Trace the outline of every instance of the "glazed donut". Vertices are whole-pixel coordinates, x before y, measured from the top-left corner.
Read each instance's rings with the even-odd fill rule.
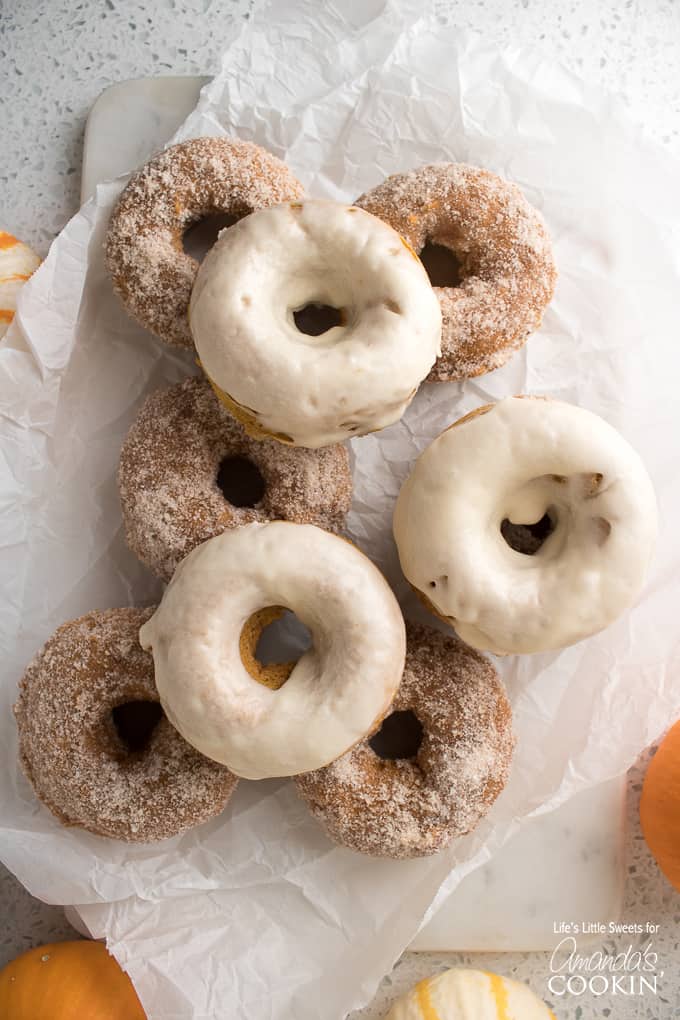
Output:
[[[190,326],[203,369],[228,407],[254,435],[267,435],[295,445],[319,447],[382,429],[400,418],[439,353],[441,313],[424,268],[409,246],[387,225],[355,207],[327,201],[292,202],[258,212],[223,232],[199,270],[190,303]],[[310,335],[301,328],[301,313],[319,307],[327,309],[334,324],[318,335]]]
[[[406,858],[434,854],[456,838],[473,830],[503,789],[508,775],[513,749],[511,710],[501,682],[493,666],[482,656],[455,639],[432,629],[408,623],[405,670],[390,713],[377,735],[363,741],[325,768],[295,778],[298,790],[333,840],[352,849],[379,857]]]
[[[40,258],[25,244],[19,241],[12,235],[4,231],[0,231],[0,339],[5,335],[15,315],[19,291],[40,264]]]
[[[557,1020],[552,1012],[525,984],[493,973],[463,968],[454,968],[420,982],[394,1003],[384,1020]]]
[[[546,651],[570,645],[606,627],[638,598],[652,554],[657,530],[656,502],[652,485],[639,456],[613,428],[595,414],[561,401],[512,397],[482,408],[445,431],[421,454],[399,495],[394,512],[394,532],[403,573],[412,585],[470,646],[502,654]]]
[[[431,382],[471,378],[502,366],[540,324],[555,287],[556,271],[549,237],[541,214],[529,204],[517,186],[488,171],[464,164],[442,163],[391,176],[355,203],[393,226],[420,255],[428,242],[454,252],[460,283],[435,287],[442,310],[442,353],[427,378]]]
[[[180,560],[195,546],[228,528],[276,519],[315,524],[331,531],[341,530],[351,501],[352,482],[347,449],[340,444],[317,451],[283,446],[271,440],[258,441],[249,437],[242,426],[220,404],[206,379],[193,378],[152,395],[146,400],[124,443],[118,471],[118,482],[127,542],[136,555],[159,576],[168,581]]]
[[[301,197],[304,189],[282,162],[256,144],[218,137],[200,137],[170,147],[151,160],[130,178],[111,216],[106,241],[106,262],[114,287],[130,314],[144,326],[170,345],[191,348],[192,342],[187,319],[189,300],[199,263],[183,250],[182,239],[189,227],[203,218],[219,213],[239,219],[261,208]]]
[[[223,533],[193,550],[180,564],[155,614],[140,630],[141,645],[153,651],[157,684],[167,716],[190,743],[210,757],[227,765],[235,774],[254,779],[284,776],[319,767],[344,752],[383,720],[399,683],[405,655],[404,623],[396,599],[377,568],[350,543],[311,525],[276,522],[246,525]],[[253,615],[272,607],[289,608],[310,631],[314,644],[296,663],[284,685],[263,683],[260,675],[248,671],[248,656],[241,656]]]
[[[154,610],[126,608],[92,612],[59,628],[28,667],[21,682],[16,710],[21,765],[37,796],[64,825],[77,826],[95,834],[131,842],[150,842],[169,838],[220,813],[234,790],[236,778],[224,767],[202,756],[184,741],[163,715],[154,681],[153,660],[138,644],[138,630]]]

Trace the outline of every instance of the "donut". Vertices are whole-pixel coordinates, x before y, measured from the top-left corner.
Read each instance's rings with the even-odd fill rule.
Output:
[[[5,335],[14,317],[17,305],[18,294],[20,290],[40,264],[40,258],[33,252],[31,248],[8,233],[0,230],[0,340]]]
[[[473,412],[442,433],[418,458],[396,501],[393,527],[403,574],[431,608],[471,646],[500,654],[548,651],[570,645],[606,627],[638,598],[653,551],[658,526],[653,486],[638,455],[615,429],[593,413],[558,400],[511,397]]]
[[[255,441],[223,407],[204,378],[194,378],[151,395],[144,404],[123,445],[118,472],[118,482],[127,542],[136,555],[160,577],[168,581],[180,560],[198,544],[229,528],[276,519],[314,524],[331,531],[341,530],[351,501],[352,482],[347,449],[341,444],[319,450],[287,447],[271,440]]]
[[[187,319],[189,300],[199,263],[183,250],[182,239],[188,228],[202,219],[218,214],[239,219],[261,208],[301,197],[304,189],[282,162],[256,144],[220,137],[200,137],[170,147],[152,159],[130,178],[111,215],[106,239],[105,260],[115,290],[130,314],[146,328],[172,346],[192,348]]]
[[[552,1012],[525,984],[493,973],[464,968],[453,968],[420,982],[394,1003],[384,1020],[557,1020]]]
[[[485,658],[454,638],[427,627],[408,623],[406,660],[402,680],[390,712],[379,731],[324,768],[295,778],[297,789],[334,842],[376,857],[409,858],[435,854],[456,838],[472,831],[499,795],[507,779],[514,745],[510,707],[497,672]]]
[[[95,834],[129,842],[151,842],[171,837],[222,812],[238,781],[226,768],[206,758],[185,742],[164,716],[155,684],[152,658],[138,644],[138,628],[152,615],[152,609],[125,608],[91,612],[60,627],[30,664],[22,679],[15,709],[21,765],[39,800],[65,825],[77,826]]]
[[[199,269],[190,304],[190,326],[200,361],[218,395],[253,434],[271,436],[285,443],[316,448],[382,429],[400,418],[439,353],[442,314],[424,268],[410,247],[387,224],[355,207],[328,201],[290,202],[253,214],[222,233]]]
[[[552,297],[557,276],[550,241],[542,215],[530,205],[517,186],[484,169],[457,163],[440,163],[393,175],[358,199],[356,205],[385,220],[400,233],[417,253],[455,263],[433,266],[432,278],[442,311],[442,352],[427,378],[433,382],[467,379],[501,367],[539,326],[545,309]]]
[[[158,688],[166,714],[183,736],[204,754],[227,765],[237,775],[252,779],[291,775],[327,764],[379,725],[388,710],[400,680],[405,654],[404,623],[397,601],[377,568],[352,544],[314,526],[277,521],[264,524],[255,523],[227,531],[198,546],[180,563],[156,613],[141,627],[140,644],[153,653]],[[313,643],[284,677],[266,685],[257,671],[247,669],[251,657],[243,652],[261,621],[259,611],[289,609],[310,631]]]

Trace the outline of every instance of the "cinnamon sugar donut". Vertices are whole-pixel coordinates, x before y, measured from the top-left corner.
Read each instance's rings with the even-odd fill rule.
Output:
[[[25,671],[15,709],[22,767],[38,798],[66,825],[77,826],[96,834],[131,842],[151,842],[171,837],[222,812],[238,780],[225,767],[206,758],[185,742],[164,716],[154,681],[153,658],[139,646],[138,629],[153,614],[154,607],[145,609],[125,608],[94,612],[60,626]]]
[[[218,137],[201,137],[182,142],[163,151],[132,176],[121,195],[111,217],[106,243],[106,264],[117,292],[131,315],[148,329],[173,346],[193,348],[187,317],[190,296],[199,263],[183,250],[182,237],[191,225],[210,215],[224,214],[237,220],[258,209],[302,197],[303,187],[280,160],[253,143]]]
[[[351,501],[352,483],[347,447],[336,445],[317,450],[285,446],[272,440],[259,441],[250,437],[242,425],[226,411],[204,378],[194,378],[151,395],[144,404],[123,445],[117,478],[128,545],[145,564],[164,580],[170,579],[178,563],[197,545],[227,529],[251,523],[278,519],[313,524],[333,532],[341,530]]]
[[[502,366],[540,324],[545,308],[553,296],[556,272],[549,236],[541,214],[531,206],[517,186],[486,170],[464,164],[446,163],[425,166],[413,171],[393,175],[358,199],[356,204],[388,222],[420,255],[428,243],[452,250],[458,265],[459,285],[435,287],[442,311],[442,352],[428,376],[428,381],[446,381],[474,377]]]
[[[400,687],[381,729],[325,768],[295,777],[296,787],[333,840],[352,849],[375,856],[403,858],[431,855],[476,826],[504,787],[508,775],[514,742],[511,729],[511,710],[501,681],[491,663],[461,642],[432,629],[408,623],[406,663]]]

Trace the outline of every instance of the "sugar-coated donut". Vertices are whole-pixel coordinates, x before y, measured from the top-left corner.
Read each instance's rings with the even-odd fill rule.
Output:
[[[218,137],[200,137],[171,146],[150,161],[130,178],[111,216],[106,241],[106,263],[116,290],[130,314],[144,326],[171,345],[192,348],[187,318],[189,300],[199,263],[183,250],[182,237],[189,227],[203,218],[216,214],[241,218],[261,208],[301,197],[304,189],[284,164],[270,153],[253,143]]]
[[[515,185],[486,170],[464,164],[441,163],[394,175],[358,199],[356,204],[378,216],[395,228],[419,254],[428,242],[452,250],[458,262],[459,285],[436,287],[442,311],[442,353],[427,378],[431,381],[445,381],[473,377],[502,366],[540,324],[555,287],[556,272],[550,241],[543,218]]]
[[[420,982],[394,1003],[384,1020],[555,1020],[554,1014],[525,984],[493,973],[463,968],[454,968]]]
[[[403,573],[413,586],[469,645],[501,654],[545,651],[570,645],[604,628],[634,602],[641,590],[654,547],[657,528],[656,502],[652,484],[639,456],[613,427],[591,412],[560,401],[511,397],[466,416],[439,436],[420,456],[398,497],[394,515],[394,532]]]
[[[426,627],[407,623],[407,651],[403,677],[390,712],[378,734],[361,742],[327,767],[295,778],[298,790],[333,840],[360,852],[382,857],[405,858],[432,854],[475,827],[501,792],[507,779],[514,744],[510,707],[501,681],[490,662],[458,640]]]
[[[168,581],[180,560],[195,546],[228,528],[275,519],[314,524],[335,532],[342,528],[351,500],[352,484],[347,447],[336,445],[319,450],[288,447],[271,440],[256,440],[226,411],[204,378],[194,378],[148,396],[123,445],[118,473],[119,489],[128,546],[159,576]]]
[[[153,659],[139,646],[138,631],[154,610],[125,608],[93,612],[59,627],[29,666],[21,682],[16,709],[21,764],[39,799],[65,824],[128,842],[151,842],[171,837],[220,813],[234,790],[236,778],[224,767],[201,755],[180,736],[163,715],[154,681]]]
[[[19,291],[40,264],[40,259],[31,248],[7,232],[0,230],[0,339],[5,335],[15,315]]]
[[[140,630],[142,647],[153,650],[157,684],[166,714],[188,741],[208,756],[226,764],[235,774],[254,779],[290,775],[322,766],[341,754],[379,724],[389,707],[401,677],[405,651],[404,623],[397,601],[377,568],[350,543],[311,525],[276,522],[234,528],[198,546],[180,563],[156,613]],[[267,686],[247,669],[248,658],[241,655],[241,638],[255,614],[272,606],[290,609],[311,632],[314,646],[302,655],[282,687]]]
[[[326,201],[291,202],[255,213],[222,233],[200,268],[191,298],[190,326],[201,363],[222,399],[255,435],[268,435],[295,445],[319,447],[381,429],[399,419],[440,352],[441,312],[424,268],[410,247],[386,223],[352,206]],[[337,323],[312,336],[298,327],[296,316],[311,306],[330,308]]]

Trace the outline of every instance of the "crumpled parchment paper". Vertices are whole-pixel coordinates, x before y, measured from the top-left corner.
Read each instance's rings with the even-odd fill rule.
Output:
[[[335,1020],[364,1003],[418,928],[439,889],[448,892],[532,814],[552,809],[579,790],[621,773],[680,711],[678,600],[680,596],[680,470],[675,449],[679,432],[680,200],[675,163],[627,123],[620,105],[531,51],[491,49],[481,38],[444,27],[415,3],[271,1],[226,45],[221,73],[207,87],[179,137],[226,132],[257,141],[287,160],[315,196],[347,200],[395,171],[442,158],[481,164],[516,181],[547,217],[560,273],[558,288],[541,330],[504,369],[466,384],[423,385],[402,423],[353,443],[356,491],[349,533],[385,571],[410,615],[421,614],[399,573],[389,525],[394,498],[416,455],[443,427],[476,405],[516,392],[541,393],[579,403],[616,425],[643,455],[656,486],[662,515],[658,554],[641,603],[607,631],[562,652],[499,661],[513,700],[518,744],[510,785],[477,831],[434,859],[409,862],[373,861],[331,845],[287,782],[242,783],[223,817],[161,845],[129,846],[61,827],[36,801],[16,766],[16,735],[10,709],[25,663],[58,624],[90,609],[153,599],[158,587],[123,545],[114,476],[120,445],[145,393],[194,371],[190,357],[174,354],[133,324],[112,294],[101,256],[107,218],[123,181],[106,183],[60,234],[43,266],[24,289],[17,320],[0,350],[0,536],[3,570],[0,627],[4,665],[1,695],[0,856],[32,893],[52,903],[75,904],[82,919],[129,970],[150,1018],[240,1017],[261,1020]]]

